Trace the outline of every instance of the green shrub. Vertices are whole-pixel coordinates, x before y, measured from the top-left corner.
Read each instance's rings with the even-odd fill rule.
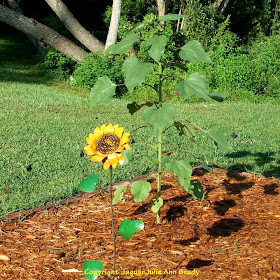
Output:
[[[207,6],[202,5],[200,0],[190,0],[186,2],[183,14],[185,17],[183,21],[180,25],[180,29],[188,41],[191,40],[196,40],[200,41],[207,51],[211,44],[212,38],[216,35],[220,25],[224,22],[224,18],[221,14],[216,12],[216,8],[211,5]]]
[[[48,69],[53,77],[64,80],[67,80],[72,73],[75,67],[76,63],[69,57],[53,49],[49,49],[45,55],[44,54],[43,60],[41,64],[44,68]]]
[[[106,75],[110,77],[114,83],[119,84],[123,83],[124,81],[123,75],[121,69],[122,62],[124,57],[119,57],[105,56],[99,52],[97,53],[92,53],[85,56],[83,60],[77,64],[76,68],[73,74],[75,83],[76,85],[87,89],[91,89],[95,83],[98,77]]]

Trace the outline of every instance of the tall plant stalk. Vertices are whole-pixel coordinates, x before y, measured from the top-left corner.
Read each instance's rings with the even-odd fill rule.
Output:
[[[156,199],[160,198],[161,196],[161,183],[162,165],[162,133],[160,133],[160,134],[158,137],[158,169],[157,188],[157,194]],[[162,108],[162,65],[163,64],[159,63],[158,74],[159,72],[159,85],[158,89],[159,103],[159,108]],[[157,218],[156,216],[157,223],[161,223],[160,211],[160,207],[157,213]]]
[[[112,227],[112,231],[113,249],[113,271],[116,271],[116,239],[115,228],[114,219],[113,202],[113,198],[112,181],[112,166],[110,166],[110,190],[109,188],[110,196],[110,203],[111,213]],[[114,274],[113,272],[112,279],[114,280]]]

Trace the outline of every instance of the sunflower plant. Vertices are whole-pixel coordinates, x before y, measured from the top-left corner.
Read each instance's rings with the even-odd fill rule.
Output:
[[[134,57],[127,58],[124,62],[122,68],[125,79],[124,84],[129,92],[144,84],[151,87],[157,94],[157,100],[153,100],[140,104],[134,102],[127,105],[129,112],[133,114],[141,109],[143,110],[142,115],[143,120],[146,125],[152,127],[157,139],[157,194],[151,199],[151,209],[156,215],[156,219],[159,224],[161,220],[160,211],[164,201],[161,197],[161,176],[164,170],[176,174],[179,184],[196,199],[200,200],[204,200],[204,194],[203,187],[199,181],[195,180],[191,180],[192,168],[187,159],[181,160],[176,160],[175,155],[171,162],[163,167],[163,137],[167,129],[173,126],[178,130],[179,134],[193,139],[197,131],[201,131],[211,138],[219,149],[225,152],[232,152],[232,147],[226,140],[224,130],[217,126],[213,126],[205,130],[200,127],[188,119],[178,119],[174,118],[174,108],[172,104],[166,102],[163,90],[163,85],[168,79],[177,77],[171,77],[165,74],[164,70],[168,68],[177,68],[181,71],[183,77],[188,70],[183,61],[206,63],[212,63],[209,56],[198,41],[194,40],[188,42],[179,49],[180,62],[174,61],[172,62],[164,60],[164,52],[169,40],[166,36],[161,34],[166,21],[175,21],[184,16],[170,14],[162,17],[158,20],[158,34],[146,40],[147,49],[150,59],[147,61],[141,61]],[[212,93],[209,92],[209,85],[207,79],[202,75],[198,73],[193,73],[186,79],[179,77],[179,81],[175,86],[176,95],[180,95],[184,100],[188,100],[190,97],[195,96],[207,101],[213,99],[217,101],[222,101],[228,95],[217,90]],[[107,75],[99,78],[91,91],[90,100],[91,104],[95,106],[101,102],[107,101],[111,97],[115,95],[116,86],[123,86],[114,84]],[[124,39],[118,43],[107,48],[105,53],[111,55],[117,55],[124,54],[132,48],[136,42],[139,43],[139,36],[137,32],[143,27],[143,23],[138,23],[128,34]],[[137,181],[132,184],[131,191],[136,202],[144,201],[148,197],[151,190],[151,186],[149,182],[143,181]],[[145,82],[150,73],[156,73],[157,79],[157,85],[150,85]],[[116,190],[114,198],[114,202],[122,199],[126,187],[124,186]]]
[[[179,184],[196,199],[202,201],[204,197],[203,187],[199,181],[191,179],[192,169],[188,159],[177,160],[174,152],[170,151],[173,156],[173,160],[163,165],[163,147],[166,143],[165,132],[171,127],[175,127],[180,135],[193,139],[198,130],[210,137],[219,149],[225,152],[232,152],[232,147],[226,140],[224,130],[216,125],[204,130],[189,119],[175,119],[174,114],[174,108],[172,104],[167,102],[165,93],[162,86],[169,79],[179,80],[175,86],[174,90],[176,96],[180,96],[187,101],[190,97],[195,96],[207,101],[213,99],[217,101],[222,101],[228,95],[215,89],[213,93],[209,93],[209,85],[207,79],[199,73],[192,73],[187,79],[181,78],[189,71],[184,61],[204,63],[212,63],[209,56],[198,41],[194,40],[188,42],[183,46],[179,48],[180,61],[169,62],[164,59],[165,50],[169,40],[162,32],[167,21],[175,21],[184,16],[169,14],[158,19],[158,34],[145,40],[149,59],[145,61],[139,60],[136,56],[127,58],[121,67],[125,78],[124,84],[120,85],[114,84],[108,76],[99,77],[91,91],[90,98],[91,105],[95,106],[106,101],[115,95],[117,86],[125,86],[129,92],[144,84],[152,88],[157,94],[157,99],[140,104],[133,102],[127,105],[130,115],[142,109],[142,117],[145,125],[140,128],[151,127],[156,137],[156,143],[147,143],[151,146],[157,145],[157,192],[151,200],[151,209],[156,215],[157,224],[161,222],[160,210],[163,204],[163,200],[161,196],[161,176],[164,171],[172,172],[178,179]],[[112,189],[112,169],[124,162],[124,158],[131,159],[131,151],[129,143],[129,133],[125,132],[123,128],[118,125],[109,124],[96,128],[86,139],[88,145],[84,149],[86,154],[90,156],[90,160],[94,162],[102,162],[104,169],[110,169],[110,185],[113,235],[113,242],[115,242],[113,215],[113,205],[122,199],[127,186],[120,186],[115,190],[113,198]],[[139,23],[130,30],[125,38],[118,43],[109,47],[105,52],[108,55],[121,55],[132,49],[135,43],[140,43],[140,37],[138,33],[145,23]],[[146,181],[137,181],[132,183],[131,190],[137,203],[147,199],[152,188],[150,183]],[[119,228],[120,234],[128,240],[133,233],[144,227],[143,221],[125,221]],[[99,177],[93,175],[82,182],[80,186],[83,190],[88,191],[94,190]],[[181,71],[182,77],[171,77],[167,68],[177,68]],[[156,84],[151,85],[146,82],[148,76],[152,73],[156,74],[157,80]],[[210,169],[205,163],[204,168]]]

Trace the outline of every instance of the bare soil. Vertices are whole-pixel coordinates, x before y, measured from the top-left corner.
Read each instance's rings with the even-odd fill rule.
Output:
[[[134,234],[129,241],[117,235],[117,254],[116,267],[118,274],[114,279],[219,279],[223,280],[232,279],[276,280],[280,278],[280,180],[252,174],[228,172],[220,169],[214,169],[214,174],[196,168],[193,178],[198,179],[204,185],[206,194],[204,202],[196,201],[181,188],[171,174],[163,174],[162,195],[165,204],[162,208],[162,224],[155,224],[155,215],[149,207],[149,198],[141,204],[134,202],[128,187],[125,204],[120,202],[114,207],[115,219],[117,226],[125,219],[143,220],[146,228]],[[83,199],[77,198],[62,206],[50,206],[41,208],[21,222],[8,220],[16,216],[11,215],[0,222],[0,279],[52,280],[59,279],[86,279],[82,271],[83,262],[87,260],[101,260],[104,264],[104,270],[107,274],[113,266],[113,254],[109,193],[98,191]],[[97,279],[109,279],[105,274]],[[7,257],[11,260],[1,260],[1,256]],[[152,184],[154,191],[156,188],[156,180]],[[122,275],[138,272],[138,275]],[[75,272],[66,272],[73,268]]]

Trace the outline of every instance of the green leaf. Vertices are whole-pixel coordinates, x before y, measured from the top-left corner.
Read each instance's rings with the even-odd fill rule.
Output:
[[[179,161],[175,161],[167,165],[166,170],[171,172],[173,173],[175,172],[178,176],[178,181],[181,186],[186,190],[188,191],[190,186],[190,181],[192,172],[192,168],[188,161],[186,160],[181,160]]]
[[[159,18],[160,21],[175,21],[179,19],[184,18],[184,17],[183,15],[175,14],[169,14],[165,15]]]
[[[93,192],[96,188],[96,183],[98,182],[99,178],[99,176],[97,175],[93,175],[89,177],[84,180],[79,184],[78,188],[82,189],[85,192]]]
[[[207,165],[207,163],[203,161],[200,165],[200,167],[201,167],[210,172],[211,173],[213,173],[213,169]]]
[[[175,120],[174,125],[179,132],[180,135],[184,135],[188,137],[188,138],[192,140],[194,137],[197,131],[197,130],[193,125],[189,124],[182,124],[181,122],[177,121],[176,122]]]
[[[116,44],[110,46],[106,49],[105,54],[122,54],[128,51],[132,48],[134,44],[138,39],[138,35],[136,34],[131,34],[126,37],[120,42]]]
[[[188,191],[193,197],[201,201],[205,200],[204,199],[204,194],[205,196],[202,184],[199,181],[195,180],[191,180],[191,185]]]
[[[151,46],[150,50],[148,52],[151,58],[152,58],[157,62],[159,62],[161,57],[164,53],[165,47],[167,43],[168,39],[166,36],[162,35],[163,36],[157,36],[150,38],[146,41],[146,44],[147,46]]]
[[[107,100],[115,94],[116,85],[106,76],[98,78],[98,79],[96,83],[92,89],[90,95],[90,102],[92,106],[96,106],[98,104]]]
[[[123,165],[127,164],[132,158],[132,149],[127,149],[121,152],[124,157],[124,161]]]
[[[128,109],[130,114],[132,115],[133,114],[139,110],[143,107],[146,106],[150,107],[154,105],[154,103],[150,101],[140,104],[138,104],[138,103],[134,101],[133,103],[127,104],[127,109]]]
[[[228,143],[227,144],[225,133],[223,129],[215,125],[215,126],[210,127],[207,131],[208,135],[214,139],[216,145],[221,151],[231,153],[229,152],[233,152],[233,150],[232,146]]]
[[[128,220],[126,219],[122,221],[119,227],[119,232],[121,236],[125,239],[129,240],[132,236],[135,233],[143,229],[144,227],[144,222],[139,220]]]
[[[176,89],[180,92],[185,99],[187,99],[194,95],[198,97],[202,98],[206,100],[210,100],[210,97],[208,96],[209,92],[209,87],[207,79],[203,76],[198,73],[194,73],[190,75],[190,77],[186,80],[181,82],[176,85]]]
[[[124,185],[122,186],[118,186],[114,193],[114,197],[112,201],[112,204],[115,205],[118,201],[123,199],[123,195],[125,191],[127,188],[128,187]]]
[[[134,183],[133,181],[131,188],[131,192],[134,196],[135,203],[136,202],[141,202],[145,200],[148,197],[151,190],[151,186],[149,182],[143,181],[135,181]]]
[[[195,40],[192,40],[187,43],[182,47],[180,53],[179,51],[179,55],[182,59],[187,60],[193,62],[205,62],[210,63],[212,62],[209,56],[204,50],[200,42]]]
[[[211,98],[215,100],[220,102],[224,100],[224,99],[230,94],[222,92],[218,90],[215,90],[214,93],[210,93],[209,96]]]
[[[138,22],[138,23],[134,25],[135,26],[124,35],[126,36],[134,32],[135,32],[143,27],[144,27],[145,24],[142,22]]]
[[[160,197],[159,197],[156,199],[151,201],[151,210],[154,212],[152,213],[157,213],[159,210],[163,205],[163,199]]]
[[[172,105],[167,103],[160,108],[158,109],[147,109],[147,110],[143,112],[143,119],[145,123],[152,126],[157,136],[158,136],[163,132],[165,128],[172,120],[174,109]]]
[[[137,58],[133,57],[134,58],[129,58],[123,63],[122,70],[124,74],[125,78],[125,84],[127,87],[129,91],[131,91],[136,87],[141,85],[144,81],[147,75],[151,73],[153,70],[153,64],[149,63],[140,62]]]
[[[95,260],[97,261],[85,261],[82,268],[85,275],[88,280],[93,280],[97,279],[97,278],[100,274],[103,268],[103,263],[101,261]]]
[[[176,67],[181,69],[186,72],[188,72],[188,68],[187,68],[181,64],[172,62],[173,63],[169,63],[166,65]]]

